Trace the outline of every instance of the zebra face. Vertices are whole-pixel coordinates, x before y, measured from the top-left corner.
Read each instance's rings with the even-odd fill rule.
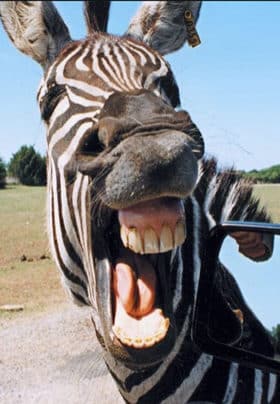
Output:
[[[175,292],[171,286],[171,264],[177,249],[185,242],[186,234],[184,201],[193,191],[197,177],[197,160],[203,155],[203,140],[187,112],[173,109],[179,104],[179,92],[170,68],[161,55],[179,48],[186,41],[187,33],[183,18],[187,3],[197,19],[200,2],[159,2],[156,6],[146,5],[130,26],[124,37],[116,37],[99,32],[106,29],[108,9],[108,2],[86,2],[86,15],[89,34],[85,41],[72,41],[67,28],[51,2],[1,2],[0,15],[5,29],[18,49],[31,56],[43,66],[45,73],[37,96],[42,116],[47,126],[48,156],[48,220],[49,238],[53,256],[67,290],[77,303],[91,306],[96,330],[101,342],[114,357],[129,366],[141,368],[161,361],[173,347],[176,336],[176,324],[171,303]],[[179,269],[173,265],[173,278]]]
[[[116,39],[101,34],[83,42],[73,43],[68,46],[50,67],[40,89],[38,97],[43,118],[48,126],[49,194],[53,196],[49,206],[49,217],[54,218],[56,209],[54,184],[64,189],[65,200],[60,202],[65,206],[68,202],[69,217],[83,214],[76,211],[84,188],[83,201],[85,216],[77,226],[77,242],[87,232],[90,245],[81,249],[80,257],[87,276],[85,280],[87,291],[85,300],[89,300],[94,310],[94,320],[98,334],[109,351],[117,358],[132,366],[155,363],[163,358],[173,346],[176,335],[176,325],[173,317],[171,301],[174,292],[169,288],[171,272],[170,265],[172,254],[186,239],[184,201],[193,191],[197,177],[197,160],[203,155],[203,142],[200,134],[186,111],[175,111],[167,94],[179,94],[170,68],[160,55],[135,41]],[[124,81],[119,85],[113,74],[123,62],[122,71],[131,71],[133,57],[135,67],[134,76],[128,77],[120,75]],[[54,219],[50,219],[50,231],[61,225]],[[54,256],[58,256],[59,249],[54,245]],[[75,227],[78,218],[70,220]],[[141,48],[143,60],[138,56]],[[57,238],[53,232],[51,239]],[[119,62],[114,64],[114,58]]]

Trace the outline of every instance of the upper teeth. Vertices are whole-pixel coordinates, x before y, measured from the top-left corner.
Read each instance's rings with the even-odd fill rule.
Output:
[[[124,246],[129,248],[136,253],[145,254],[151,254],[169,251],[182,244],[186,237],[186,230],[184,222],[178,222],[175,227],[174,231],[167,225],[162,226],[161,232],[159,236],[152,228],[146,228],[142,235],[136,228],[128,228],[122,224],[121,228],[121,238]]]

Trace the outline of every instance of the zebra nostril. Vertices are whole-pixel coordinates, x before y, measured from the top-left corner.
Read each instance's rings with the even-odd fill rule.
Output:
[[[100,142],[99,137],[96,131],[94,131],[87,135],[87,136],[84,140],[79,151],[81,154],[86,155],[95,156],[101,153],[104,149],[104,145]]]

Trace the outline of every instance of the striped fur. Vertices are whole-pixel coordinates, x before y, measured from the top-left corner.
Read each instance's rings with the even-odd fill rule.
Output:
[[[86,216],[88,212],[88,190],[90,181],[90,177],[82,177],[79,173],[75,179],[70,175],[75,169],[75,153],[81,143],[98,119],[98,115],[106,99],[115,91],[130,91],[144,88],[152,91],[159,96],[170,102],[166,94],[172,91],[172,86],[177,90],[176,85],[168,65],[156,52],[150,50],[145,46],[131,39],[124,40],[103,34],[95,34],[86,41],[72,43],[66,47],[60,56],[47,72],[46,77],[39,89],[38,98],[43,117],[48,125],[48,206],[49,232],[52,251],[56,264],[61,271],[63,282],[76,302],[89,304],[96,308],[94,293],[95,282],[90,235],[91,230]],[[165,87],[161,85],[161,80],[167,76],[172,79]],[[177,104],[179,100],[172,101]],[[53,111],[48,109],[53,106]],[[88,71],[92,72],[89,77]]]
[[[187,242],[174,254],[171,264],[171,270],[174,274],[174,307],[180,327],[177,340],[173,350],[161,364],[151,369],[145,370],[140,373],[135,373],[114,362],[109,356],[105,355],[105,359],[113,376],[116,381],[125,400],[130,403],[145,403],[158,402],[174,404],[185,402],[196,402],[234,404],[279,403],[279,378],[275,375],[265,373],[259,370],[245,368],[235,363],[224,362],[211,356],[196,352],[192,344],[189,333],[193,306],[197,289],[197,280],[199,276],[202,245],[211,227],[222,220],[232,220],[241,217],[246,220],[266,221],[268,217],[263,209],[259,209],[257,200],[252,197],[252,189],[249,183],[240,178],[233,170],[219,171],[216,161],[213,159],[201,161],[199,182],[193,196],[185,202],[186,206],[187,228],[192,230],[188,233]],[[221,196],[227,209],[221,209],[217,199]],[[263,334],[264,341],[268,338]],[[174,272],[173,266],[177,268]]]
[[[100,195],[95,194],[92,178],[78,171],[78,152],[89,135],[94,133],[102,107],[111,94],[118,92],[128,93],[146,88],[175,108],[179,103],[179,92],[169,66],[159,54],[133,37],[137,37],[150,44],[157,41],[156,26],[165,22],[167,9],[171,8],[174,12],[171,22],[184,12],[183,5],[192,4],[193,10],[198,16],[200,3],[188,2],[158,2],[154,5],[145,6],[131,25],[126,36],[121,38],[101,33],[93,33],[91,28],[100,23],[88,18],[90,35],[85,41],[72,41],[64,28],[63,44],[54,47],[57,58],[53,62],[40,54],[40,58],[32,56],[45,67],[45,75],[38,92],[38,100],[47,129],[48,153],[48,228],[51,250],[66,290],[77,304],[91,306],[93,319],[97,334],[102,342],[104,335],[99,316],[96,293],[96,276],[95,265],[98,246],[93,244],[96,228],[100,229],[109,209],[101,204]],[[223,361],[195,350],[190,337],[190,330],[200,274],[201,255],[209,230],[216,224],[229,219],[256,220],[268,220],[266,214],[252,197],[252,188],[232,171],[218,171],[216,160],[202,160],[200,164],[200,171],[196,187],[192,195],[185,200],[186,222],[189,235],[184,244],[172,251],[170,262],[172,305],[177,326],[178,334],[173,348],[162,362],[137,372],[116,361],[108,351],[104,350],[104,358],[124,400],[130,403],[157,403],[180,404],[186,402],[251,404],[280,402],[280,381],[276,376]],[[230,287],[238,294],[238,289],[225,268],[221,264],[219,281],[224,293],[230,297]],[[26,2],[26,10],[29,6],[35,10],[33,15],[41,28],[42,20],[40,14],[41,2]],[[258,344],[258,337],[252,332],[258,321],[253,316],[247,326],[252,343]],[[147,10],[153,9],[162,14],[150,19],[146,28],[144,23]],[[0,7],[2,21],[7,28],[6,12],[10,5]],[[175,48],[181,46],[186,37],[185,29],[180,26],[181,34]],[[90,150],[92,157],[101,151],[97,143]],[[160,46],[167,52],[174,50],[170,44],[166,48],[160,39]],[[39,42],[39,50],[46,46],[46,38]],[[19,40],[11,34],[11,38],[18,47]],[[240,295],[239,302],[246,311],[245,303]],[[102,23],[107,26],[107,17]],[[30,50],[22,49],[30,55]],[[266,339],[265,333],[260,337]],[[174,44],[173,37],[169,42]]]

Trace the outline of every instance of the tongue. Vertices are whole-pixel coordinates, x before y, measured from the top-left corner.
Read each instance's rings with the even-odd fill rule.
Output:
[[[119,259],[115,267],[113,287],[116,298],[119,299],[125,310],[129,314],[134,317],[141,317],[149,313],[154,308],[156,293],[156,275],[153,267],[146,257],[130,256],[126,253],[127,256]]]
[[[134,254],[129,250],[125,249],[121,252],[120,257],[117,261],[113,270],[113,292],[115,303],[115,311],[113,329],[114,334],[122,344],[135,348],[148,348],[153,346],[165,338],[169,328],[169,318],[167,318],[159,307],[156,307],[156,298],[157,280],[155,270],[146,257]]]
[[[167,251],[182,243],[185,238],[185,233],[178,224],[184,221],[184,207],[182,201],[173,198],[163,198],[140,203],[138,205],[118,211],[118,216],[121,227],[126,231],[124,246],[130,247],[121,249],[119,257],[113,269],[114,320],[112,331],[122,344],[136,348],[146,348],[151,347],[161,341],[166,337],[170,324],[170,320],[159,306],[160,302],[156,298],[159,285],[154,267],[144,254],[152,254]],[[165,234],[167,228],[169,237]],[[127,245],[127,233],[129,242]]]

